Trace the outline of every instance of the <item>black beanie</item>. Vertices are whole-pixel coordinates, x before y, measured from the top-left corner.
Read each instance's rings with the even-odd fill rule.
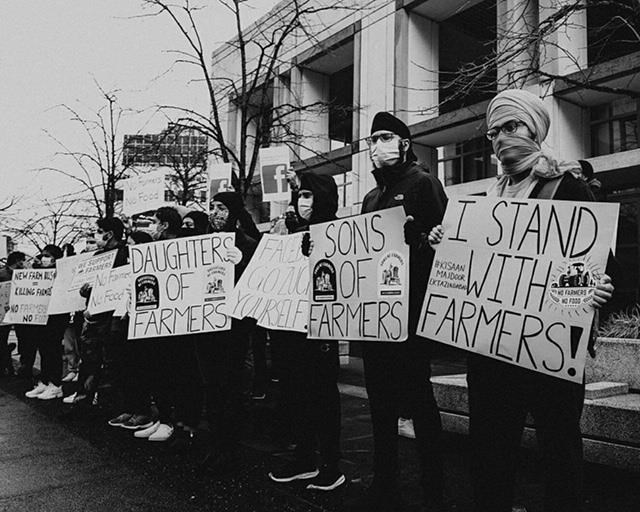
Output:
[[[371,128],[371,134],[380,130],[386,130],[395,133],[403,139],[407,139],[411,140],[411,135],[408,126],[402,121],[393,115],[387,112],[378,112],[374,117]]]
[[[228,209],[230,213],[234,218],[238,218],[241,212],[244,208],[244,204],[241,195],[236,192],[226,191],[224,192],[220,192],[213,196],[212,201],[218,201],[224,204]]]

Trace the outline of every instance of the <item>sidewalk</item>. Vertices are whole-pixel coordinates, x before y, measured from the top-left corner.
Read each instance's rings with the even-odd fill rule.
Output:
[[[285,463],[290,455],[274,437],[273,432],[278,419],[273,397],[277,395],[277,385],[272,383],[268,400],[250,403],[246,422],[243,426],[243,443],[238,470],[218,480],[198,468],[197,461],[202,452],[176,453],[163,443],[155,444],[133,438],[130,432],[109,427],[105,423],[113,411],[95,406],[83,415],[69,414],[69,408],[58,401],[44,402],[22,398],[27,383],[17,380],[0,380],[0,512],[114,511],[159,511],[318,512],[341,512],[346,500],[358,495],[371,480],[372,439],[369,413],[360,359],[353,358],[341,372],[343,469],[351,481],[349,485],[332,493],[315,493],[304,490],[302,485],[275,485],[265,477],[270,469]],[[635,512],[640,498],[637,475],[587,463],[585,512]],[[444,434],[446,497],[449,511],[468,512],[472,504],[469,482],[467,437]],[[526,503],[528,512],[541,511],[543,476],[534,452],[523,450],[516,493],[518,503]],[[419,465],[413,449],[414,440],[399,438],[402,492],[411,505],[409,511],[419,511],[420,491],[417,482]],[[460,373],[460,361],[445,357],[434,361],[434,374]]]

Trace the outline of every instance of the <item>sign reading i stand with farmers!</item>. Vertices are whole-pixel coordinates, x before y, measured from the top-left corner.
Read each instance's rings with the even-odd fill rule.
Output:
[[[146,244],[130,246],[130,260],[132,273],[130,317],[128,337],[132,339],[160,337],[228,330],[231,326],[231,320],[225,313],[226,301],[234,283],[234,264],[226,258],[227,249],[233,247],[235,242],[235,233],[218,233],[214,234],[168,240]]]
[[[4,323],[21,324],[44,325],[48,322],[48,309],[52,288],[56,273],[56,269],[25,269],[13,271],[9,310],[5,316]]]
[[[309,297],[308,338],[313,339],[326,339],[372,341],[404,341],[408,334],[408,288],[409,248],[404,241],[403,226],[406,217],[402,206],[389,209],[310,226],[314,248],[309,259],[311,282]]]
[[[284,236],[267,234],[263,236],[250,262],[232,292],[228,304],[228,313],[235,318],[251,317],[257,320],[258,325],[274,330],[285,330],[306,332],[309,280],[308,260],[301,252],[302,232]]]
[[[525,368],[575,382],[582,382],[585,359],[593,316],[592,300],[596,284],[604,273],[609,252],[617,227],[618,204],[523,199],[513,200],[497,198],[462,197],[450,199],[443,222],[445,236],[437,248],[418,326],[418,335]]]

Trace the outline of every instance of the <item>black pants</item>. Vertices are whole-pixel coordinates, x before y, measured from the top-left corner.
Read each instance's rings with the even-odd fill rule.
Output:
[[[480,356],[470,356],[468,364],[469,403],[470,413],[470,435],[472,447],[472,475],[476,512],[510,512],[512,507],[514,479],[518,454],[527,411],[533,415],[539,444],[543,456],[545,487],[545,512],[579,512],[582,508],[582,441],[580,429],[580,419],[584,397],[584,386],[519,368],[511,365]]]
[[[266,391],[269,378],[268,373],[266,353],[267,331],[261,327],[257,327],[252,331],[251,342],[251,348],[253,367],[253,392],[264,392]]]
[[[232,325],[232,330],[215,333],[199,339],[197,347],[206,383],[207,416],[210,430],[211,447],[214,451],[229,453],[235,450],[241,433],[243,404],[243,374],[244,362],[249,346],[249,328],[247,322],[233,320]]]
[[[296,458],[300,461],[307,461],[313,465],[316,446],[320,456],[320,464],[334,470],[338,470],[338,463],[341,456],[340,448],[341,415],[339,391],[337,385],[339,365],[338,343],[334,341],[307,340],[305,333],[287,332],[284,347],[287,367],[286,371],[291,392],[290,404],[294,438],[296,445]]]
[[[105,345],[112,334],[111,327],[112,312],[105,312],[88,319],[85,318],[80,339],[80,347],[81,363],[79,367],[79,377],[78,381],[81,393],[87,393],[91,394],[95,392],[102,377],[104,360],[104,349]]]
[[[397,488],[398,458],[398,442],[397,425],[400,405],[412,417],[416,436],[416,445],[422,469],[421,482],[427,501],[438,501],[442,499],[443,487],[443,475],[441,441],[442,430],[440,417],[430,380],[430,356],[431,342],[411,335],[408,340],[402,343],[386,342],[372,342],[363,344],[363,356],[366,384],[373,427],[374,445],[374,486],[379,489],[388,489],[394,492]]]
[[[11,326],[10,325],[6,326],[0,326],[0,376],[4,375],[5,373],[9,374],[13,374],[13,368],[11,356],[8,345],[8,338],[11,330]]]
[[[15,325],[14,327],[18,341],[18,349],[20,357],[20,372],[26,374],[27,377],[31,378],[37,351],[37,340],[32,331],[38,326],[28,325]]]

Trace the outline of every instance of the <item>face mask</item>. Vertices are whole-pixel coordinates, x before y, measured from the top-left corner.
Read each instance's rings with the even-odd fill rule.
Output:
[[[54,258],[46,256],[43,256],[40,261],[43,267],[49,267],[53,266],[54,262],[55,262]]]
[[[157,223],[154,230],[151,235],[154,240],[160,240],[164,231],[164,230],[161,223]]]
[[[107,244],[110,238],[110,233],[104,233],[96,242],[97,247],[100,249],[104,248]]]
[[[401,161],[401,157],[400,142],[395,139],[388,142],[378,142],[371,148],[370,153],[371,158],[376,168],[389,167],[395,165]]]
[[[313,211],[313,197],[309,197],[307,198],[303,197],[299,197],[297,204],[298,210],[298,214],[305,220],[309,221],[312,215]]]

